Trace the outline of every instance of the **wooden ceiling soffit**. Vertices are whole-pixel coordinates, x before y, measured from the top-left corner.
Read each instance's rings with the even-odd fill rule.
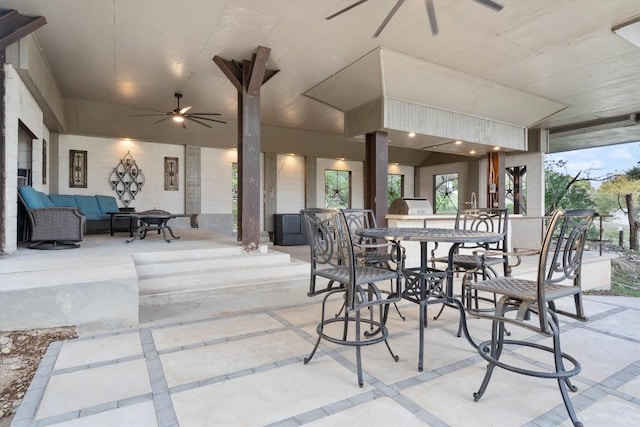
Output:
[[[10,9],[0,9],[0,49],[3,49],[33,32],[47,23],[45,17],[41,16],[33,16],[21,15],[18,11]]]

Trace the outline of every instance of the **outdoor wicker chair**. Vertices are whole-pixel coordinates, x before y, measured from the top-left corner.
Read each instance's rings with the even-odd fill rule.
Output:
[[[574,357],[562,352],[560,344],[560,328],[557,314],[561,314],[586,322],[582,303],[581,282],[581,271],[582,257],[587,234],[595,213],[593,210],[577,210],[567,211],[557,210],[551,218],[540,250],[533,251],[527,255],[539,255],[537,275],[537,280],[527,280],[514,277],[497,277],[477,282],[473,281],[471,271],[463,278],[464,288],[467,293],[481,291],[496,294],[500,297],[493,314],[467,305],[467,311],[477,317],[493,320],[491,339],[478,344],[478,353],[489,362],[484,379],[474,397],[476,401],[482,397],[488,385],[495,366],[517,373],[535,377],[556,379],[566,408],[573,424],[580,427],[567,390],[578,391],[569,379],[580,372],[581,366]],[[504,349],[523,346],[553,354],[555,368],[548,371],[535,371],[500,360]],[[505,339],[505,323],[524,328],[552,338],[552,347],[532,341]],[[485,264],[491,256],[503,257],[503,252],[476,252],[479,269],[485,268]],[[571,296],[575,307],[575,313],[556,308],[556,300]],[[572,369],[565,369],[565,360],[573,365]],[[522,252],[509,255],[524,256]]]
[[[31,249],[67,249],[76,248],[80,246],[77,242],[83,241],[86,218],[78,208],[55,206],[44,193],[35,190],[29,186],[21,186],[18,192],[18,197],[25,210],[30,233]]]
[[[326,294],[322,300],[321,319],[317,327],[318,338],[309,356],[303,360],[305,365],[312,359],[322,339],[338,344],[356,347],[356,357],[358,384],[363,387],[363,379],[361,357],[361,347],[384,341],[393,359],[398,360],[387,342],[388,332],[384,319],[384,308],[400,299],[400,272],[357,262],[351,235],[344,212],[338,210],[322,209],[308,209],[301,211],[309,241],[311,260],[311,275],[308,296]],[[337,315],[327,316],[327,302],[334,296],[343,299],[344,309]],[[375,283],[383,281],[392,283],[392,288],[386,298]],[[361,333],[362,323],[369,325],[375,331]],[[362,310],[370,310],[377,312],[375,316],[362,316]],[[331,328],[333,323],[342,323],[342,328]],[[355,331],[350,331],[351,324],[355,327]],[[396,249],[399,254],[399,245]]]

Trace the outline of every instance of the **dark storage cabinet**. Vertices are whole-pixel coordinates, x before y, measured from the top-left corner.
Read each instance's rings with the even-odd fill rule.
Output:
[[[308,245],[308,239],[304,227],[302,216],[299,214],[274,214],[274,244],[283,246],[296,245]]]

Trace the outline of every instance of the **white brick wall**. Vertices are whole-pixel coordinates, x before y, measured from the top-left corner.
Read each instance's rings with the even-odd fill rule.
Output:
[[[5,83],[6,92],[5,97],[5,164],[1,165],[5,172],[5,206],[6,218],[5,241],[0,244],[8,254],[17,250],[17,180],[18,158],[18,132],[19,120],[40,140],[44,137],[48,138],[49,134],[44,125],[42,112],[13,67],[7,64],[0,64],[0,66],[4,65],[6,74]],[[32,151],[33,167],[39,169],[32,171],[34,189],[48,190],[42,186],[41,165],[41,143],[34,141]]]
[[[123,139],[103,138],[60,134],[59,139],[59,155],[60,175],[58,185],[60,194],[106,195],[117,196],[110,183],[110,176],[120,160],[129,152],[145,177],[145,184],[129,206],[139,211],[157,208],[176,213],[184,213],[184,146],[180,145],[161,144]],[[69,188],[69,150],[80,150],[87,151],[88,165],[87,188]],[[179,158],[179,191],[164,191],[164,156]],[[119,207],[125,205],[118,200]]]
[[[301,156],[281,155],[277,155],[277,197],[276,201],[277,207],[277,213],[296,213],[305,207],[305,157]]]
[[[203,214],[227,214],[231,213],[232,207],[232,164],[237,161],[237,151],[233,150],[228,150],[208,148],[201,148],[201,177],[202,181],[201,186],[201,193],[202,201],[201,208]]]

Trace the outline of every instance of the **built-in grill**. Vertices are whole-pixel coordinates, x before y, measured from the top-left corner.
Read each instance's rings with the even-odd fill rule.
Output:
[[[388,209],[388,214],[411,215],[430,215],[434,213],[431,205],[427,199],[419,198],[400,198],[395,200],[394,200]]]

